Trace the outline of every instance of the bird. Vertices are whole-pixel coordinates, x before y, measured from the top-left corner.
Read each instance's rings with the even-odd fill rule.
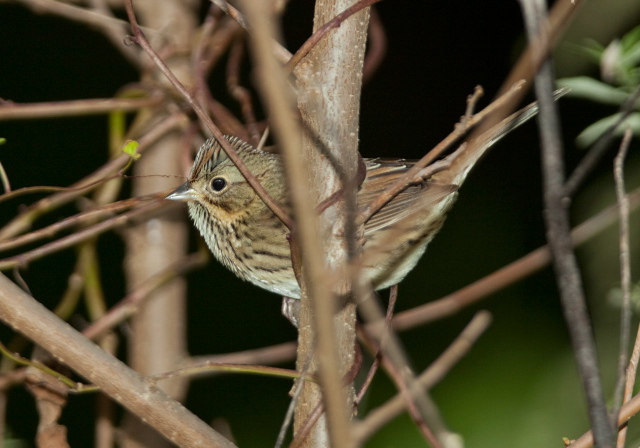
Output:
[[[290,299],[300,299],[300,288],[292,266],[288,229],[259,197],[214,138],[209,138],[199,149],[187,181],[168,195],[165,199],[187,202],[190,217],[216,259],[240,278],[264,289]],[[415,267],[429,243],[442,227],[447,213],[457,198],[459,189],[471,169],[486,151],[509,132],[537,114],[538,108],[535,102],[493,126],[467,145],[463,145],[443,159],[448,167],[406,187],[364,223],[362,243],[362,274],[376,291],[399,283]],[[224,136],[247,167],[274,200],[290,212],[284,168],[279,154],[258,149],[234,136]],[[357,206],[361,210],[414,165],[415,160],[372,158],[363,159],[367,174],[357,190]]]

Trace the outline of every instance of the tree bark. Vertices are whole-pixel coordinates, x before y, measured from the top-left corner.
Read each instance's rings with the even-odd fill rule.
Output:
[[[355,190],[355,184],[348,181],[356,178],[358,163],[358,133],[361,83],[369,13],[368,8],[352,16],[325,37],[296,68],[299,92],[298,104],[303,120],[303,152],[316,204],[342,188]],[[310,358],[309,371],[314,372],[324,367],[322,344],[332,335],[339,359],[339,377],[341,383],[354,362],[355,326],[355,305],[349,301],[345,306],[341,296],[350,291],[347,271],[349,250],[346,236],[350,234],[347,223],[350,209],[349,198],[355,197],[346,193],[345,199],[329,207],[319,217],[320,232],[327,267],[338,281],[332,286],[334,302],[329,304],[311,303],[304,285],[301,305],[299,343],[297,367],[302,371]],[[294,435],[298,432],[318,403],[323,402],[327,409],[327,394],[316,384],[305,382],[295,413]],[[332,413],[326,411],[305,441],[304,447],[336,446],[336,437],[328,427],[340,422],[332,421]],[[314,21],[314,31],[353,4],[353,0],[316,1]],[[333,335],[319,334],[317,322],[323,306],[330,311],[333,322]],[[341,384],[337,385],[343,391],[344,411],[333,417],[350,419],[353,400],[353,385],[348,385],[345,395]],[[329,386],[323,382],[322,388]],[[350,444],[351,436],[347,435]]]

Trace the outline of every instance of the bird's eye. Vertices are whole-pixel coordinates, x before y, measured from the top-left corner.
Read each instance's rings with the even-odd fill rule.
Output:
[[[212,180],[211,185],[213,189],[213,190],[218,192],[223,190],[226,186],[227,184],[225,179],[223,178],[217,177]]]
[[[221,177],[217,177],[211,181],[211,188],[213,188],[213,191],[222,191],[227,185],[227,181],[225,180]]]

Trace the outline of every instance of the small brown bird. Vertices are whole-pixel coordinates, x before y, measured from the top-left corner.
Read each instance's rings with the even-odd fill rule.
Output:
[[[166,199],[187,201],[190,215],[215,257],[239,277],[274,293],[291,298],[300,298],[300,288],[294,274],[287,237],[288,230],[263,202],[226,155],[215,139],[209,139],[200,148],[187,182],[168,195]],[[537,114],[537,106],[532,104],[494,126],[468,145],[444,159],[451,163],[448,168],[406,188],[377,212],[364,225],[363,274],[377,290],[399,283],[415,266],[431,240],[442,226],[447,212],[457,197],[457,191],[471,169],[486,150],[510,131]],[[226,137],[245,164],[273,198],[286,208],[288,204],[284,170],[280,156],[257,149],[235,137]],[[357,196],[358,205],[362,209],[410,168],[415,162],[403,160],[365,159],[366,176],[359,188]]]

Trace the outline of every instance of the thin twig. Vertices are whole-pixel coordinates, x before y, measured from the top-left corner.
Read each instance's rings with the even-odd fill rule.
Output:
[[[383,355],[382,351],[379,349],[375,356],[375,358],[359,391],[354,401],[354,408],[356,408],[362,400],[372,382],[380,364],[381,359]],[[390,288],[389,300],[387,308],[387,312],[385,318],[385,328],[389,330],[393,316],[393,312],[398,295],[398,285],[396,284]],[[381,338],[381,344],[384,344],[384,332]]]
[[[180,368],[175,370],[149,376],[147,379],[155,385],[160,381],[177,377],[187,377],[200,376],[203,374],[237,373],[258,375],[262,375],[277,378],[296,379],[300,378],[300,374],[296,370],[260,365],[221,363],[214,363],[208,362],[203,364]],[[310,376],[306,380],[317,382],[317,378]]]
[[[413,373],[409,373],[410,370],[408,365],[396,365],[397,361],[393,361],[385,354],[388,350],[382,350],[382,346],[366,331],[366,327],[360,327],[358,334],[361,341],[372,351],[380,353],[379,358],[385,370],[396,386],[405,403],[405,407],[410,417],[416,425],[427,442],[434,448],[443,448],[443,442],[435,434],[427,420],[433,421],[432,416],[437,413],[435,406],[431,406],[431,401],[425,398],[422,393],[415,393],[416,390],[421,390],[418,386],[418,379],[413,377]]]
[[[372,7],[370,10],[370,19],[368,37],[368,46],[363,68],[363,84],[365,84],[370,80],[377,70],[384,59],[387,49],[387,38],[385,29],[379,14],[376,8]]]
[[[575,194],[586,178],[593,170],[604,155],[610,144],[615,137],[615,131],[635,109],[636,104],[640,98],[640,87],[638,87],[625,103],[620,107],[619,114],[619,118],[607,130],[592,146],[589,151],[582,159],[578,165],[573,171],[564,186],[564,194],[567,198],[571,198]]]
[[[50,243],[16,256],[11,257],[0,260],[0,270],[4,270],[16,267],[22,267],[33,261],[77,244],[113,229],[124,226],[142,215],[150,213],[164,206],[163,195],[168,194],[168,191],[157,194],[154,201],[149,202],[136,209],[101,222],[95,225],[72,234]]]
[[[616,188],[616,195],[619,206],[619,236],[620,270],[622,296],[621,311],[619,360],[618,365],[618,380],[614,394],[614,403],[612,409],[612,425],[617,424],[619,411],[622,404],[630,399],[632,391],[626,391],[625,384],[631,379],[631,390],[635,376],[635,369],[631,360],[625,381],[625,370],[627,363],[629,349],[631,325],[631,276],[629,230],[629,203],[626,191],[624,177],[624,165],[633,133],[630,128],[627,127],[617,155],[614,160],[614,177]],[[620,448],[624,447],[626,435],[626,426],[618,433],[617,446]]]
[[[14,238],[5,239],[0,241],[0,252],[12,249],[23,245],[32,243],[45,238],[49,238],[54,236],[61,231],[77,225],[86,224],[105,217],[111,216],[115,213],[132,207],[152,198],[136,197],[105,205],[67,218],[45,227]]]
[[[88,338],[94,340],[98,338],[107,331],[112,329],[136,312],[142,305],[144,301],[150,298],[154,292],[174,279],[198,268],[204,265],[209,259],[208,253],[200,251],[180,259],[167,266],[152,276],[146,279],[143,283],[114,306],[110,308],[108,312],[82,331],[83,335]]]
[[[81,116],[110,113],[114,111],[120,111],[124,112],[135,111],[143,108],[156,106],[166,100],[161,95],[154,95],[149,97],[139,98],[112,98],[47,102],[39,103],[16,103],[8,101],[0,101],[0,121],[32,119],[58,117]]]
[[[250,34],[252,30],[250,28],[244,15],[225,0],[211,0],[212,2],[232,18],[244,29]],[[291,54],[287,49],[274,39],[269,41],[274,55],[280,63],[284,64],[291,58]]]
[[[225,0],[211,0],[213,4],[214,4],[219,8],[226,14],[233,18],[237,23],[245,29],[248,29],[248,24],[246,19],[236,8],[231,5]]]
[[[481,111],[471,116],[465,115],[461,121],[455,126],[453,131],[435,147],[430,151],[402,176],[362,210],[358,217],[358,222],[364,223],[394,197],[414,181],[421,170],[431,163],[473,126],[481,121],[496,110],[502,107],[510,98],[516,92],[522,88],[524,83],[520,82],[513,85],[511,90],[490,104]],[[475,97],[471,96],[471,102]]]
[[[298,404],[301,395],[307,378],[312,359],[311,353],[309,354],[306,359],[302,369],[300,369],[301,375],[300,379],[295,382],[291,399],[277,438],[274,448],[280,448],[284,442],[284,439],[294,417],[296,405]],[[308,432],[311,428],[303,427],[306,425],[313,425],[317,420],[322,412],[324,412],[324,407],[319,403],[316,407],[317,413],[312,420],[310,416],[301,429],[298,431],[299,433],[293,441],[290,448],[295,448],[296,443],[296,439],[301,441],[305,439]],[[300,438],[300,431],[302,431],[303,436]]]
[[[251,143],[253,147],[257,146],[260,140],[260,133],[258,130],[256,118],[253,108],[251,95],[248,89],[240,85],[240,69],[244,54],[244,40],[240,39],[236,39],[231,48],[229,55],[227,66],[227,86],[230,93],[239,103],[245,123],[251,137]]]
[[[546,244],[515,261],[467,286],[439,299],[397,314],[394,318],[394,328],[400,332],[412,328],[453,315],[462,309],[530,275],[548,265],[551,260],[549,248]],[[585,221],[574,228],[571,233],[573,246],[577,247],[589,240],[617,221],[618,213],[617,205],[613,204]],[[631,211],[640,207],[640,187],[628,195]]]
[[[372,336],[383,353],[382,362],[387,371],[397,373],[393,378],[401,390],[410,391],[416,390],[417,382],[398,336],[393,327],[385,332],[384,322],[385,318],[380,306],[370,287],[367,291],[360,291],[359,296],[362,302],[358,303],[360,312],[366,322],[367,332],[359,332],[362,339],[368,335]],[[405,393],[401,396],[413,407],[419,411],[421,417],[435,435],[438,442],[447,448],[451,446],[448,442],[452,434],[443,421],[437,406],[428,394],[419,394]],[[385,345],[380,345],[379,340],[385,335]]]
[[[529,85],[542,64],[557,44],[563,32],[579,10],[583,0],[556,1],[549,15],[548,26],[544,27],[535,39],[531,39],[501,86],[497,96],[501,95],[510,89],[514,82],[523,80]],[[472,132],[471,139],[485,131],[506,116],[516,107],[517,103],[521,101],[528,90],[524,89],[511,97],[510,101],[506,102],[504,108],[497,111],[495,115],[490,117]]]
[[[150,383],[120,361],[105,352],[54,315],[42,305],[7,279],[4,275],[0,274],[0,316],[3,321],[51,353],[55,353],[60,359],[64,359],[71,368],[101,388],[105,393],[137,415],[144,416],[145,422],[150,425],[178,446],[215,446],[231,448],[233,444],[159,389],[150,387]]]
[[[472,320],[462,332],[452,343],[417,379],[416,389],[411,389],[411,395],[423,393],[437,384],[468,352],[492,322],[489,312],[483,311],[476,314]],[[403,396],[399,393],[379,407],[370,411],[365,419],[354,427],[354,435],[359,444],[363,443],[380,428],[403,411],[406,402]]]
[[[114,28],[125,27],[128,22],[109,15],[105,15],[97,11],[84,8],[65,2],[54,0],[16,0],[20,3],[24,4],[35,12],[40,14],[44,12],[62,17],[76,23],[83,24],[97,29],[102,32],[107,36],[111,38],[114,32]],[[130,63],[136,66],[140,66],[140,58],[129,49],[125,47],[120,39],[120,44],[113,46],[120,50]],[[162,35],[158,31],[144,27],[144,30],[151,35],[157,36]]]
[[[381,0],[360,0],[334,17],[313,33],[311,37],[306,40],[303,44],[289,60],[286,64],[286,68],[288,72],[292,72],[293,70],[300,62],[327,34],[331,30],[339,27],[346,19],[365,8]]]
[[[17,235],[29,229],[37,218],[85,194],[100,185],[100,180],[107,178],[125,167],[131,160],[129,155],[123,154],[102,166],[95,171],[71,186],[72,191],[63,191],[54,195],[44,198],[29,206],[0,229],[0,240]],[[139,140],[138,152],[141,153],[154,142],[161,137],[185,122],[184,113],[178,112],[162,120],[143,136]],[[0,200],[6,196],[2,195]]]
[[[568,205],[564,198],[563,191],[565,179],[560,127],[558,117],[557,106],[553,99],[553,71],[550,61],[545,61],[535,79],[535,89],[540,109],[538,120],[542,150],[542,155],[546,233],[553,260],[562,305],[580,375],[587,399],[589,415],[598,445],[602,448],[612,448],[614,439],[614,433],[607,414],[598,366],[596,349],[579,270],[571,242]],[[540,37],[539,30],[546,27],[546,6],[542,0],[529,1],[521,0],[529,41],[533,42]],[[544,45],[533,48],[534,53],[538,52],[546,55],[542,49],[549,46],[544,40]]]

